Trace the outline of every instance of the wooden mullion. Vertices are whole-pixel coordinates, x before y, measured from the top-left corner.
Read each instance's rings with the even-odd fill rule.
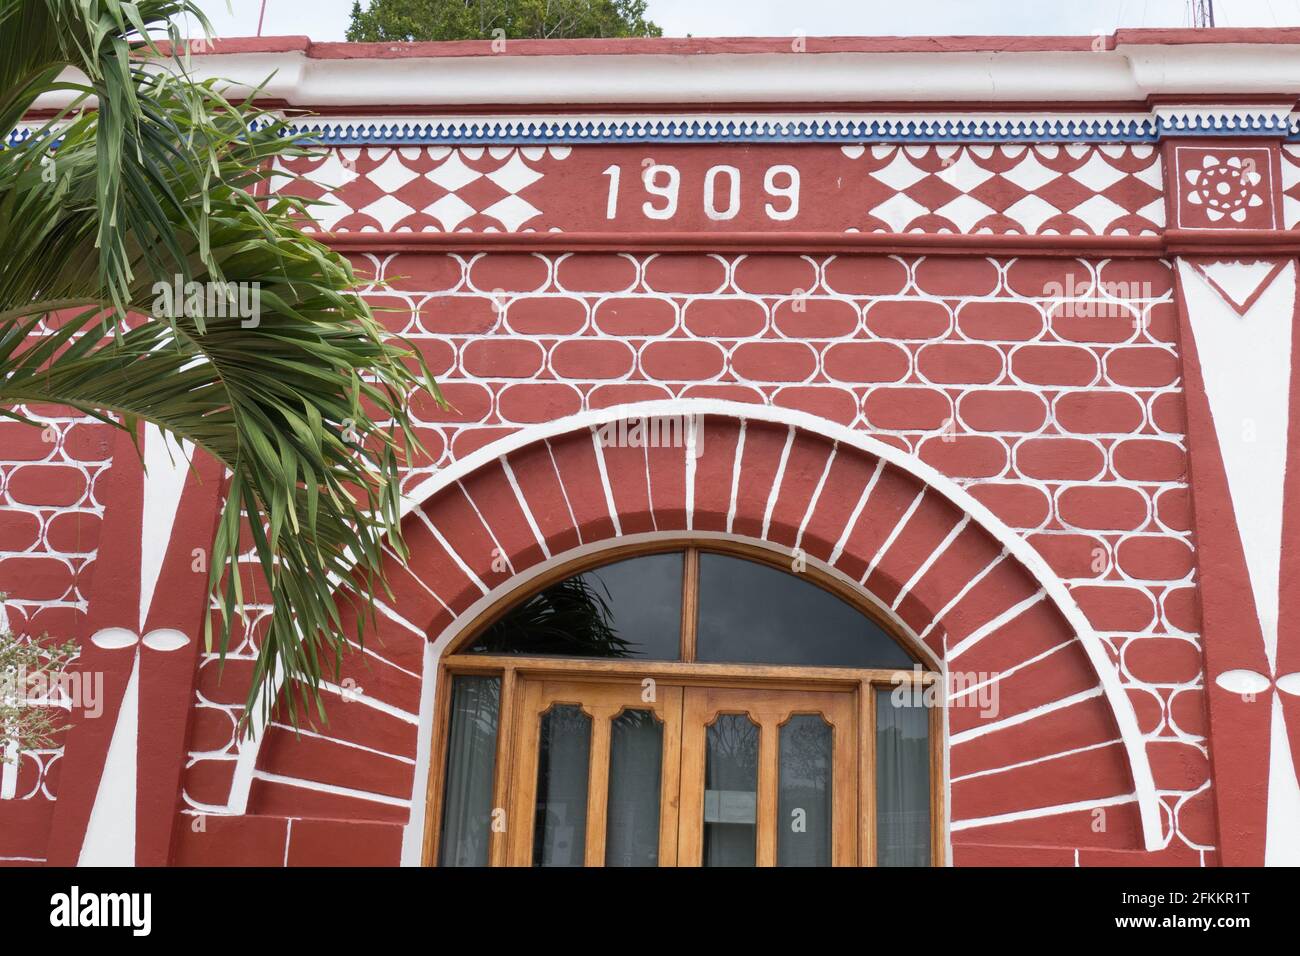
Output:
[[[683,717],[683,687],[659,687],[662,712],[664,747],[662,752],[661,779],[659,867],[674,867],[678,864],[679,831],[681,824],[682,751]]]
[[[942,706],[930,707],[930,753],[931,757],[930,794],[932,864],[937,867],[946,865],[946,827],[945,823],[946,803],[946,781],[943,740],[945,711]]]
[[[777,854],[777,803],[779,779],[778,753],[779,737],[779,727],[776,720],[769,718],[760,720],[759,760],[757,790],[756,829],[756,866],[761,867],[775,867]]]
[[[584,847],[585,867],[602,867],[605,863],[605,846],[608,805],[608,788],[612,713],[604,707],[591,707],[592,726],[588,766],[588,789],[585,826],[586,830]]]
[[[435,733],[430,752],[430,771],[426,801],[422,862],[426,866],[437,866],[440,847],[447,755],[447,740],[451,691],[453,676],[446,668],[439,668],[435,695],[434,718]]]
[[[519,692],[519,684],[515,668],[511,667],[504,671],[501,681],[498,729],[493,798],[493,827],[490,846],[490,865],[496,867],[508,865],[508,838],[510,823],[509,801],[514,760],[515,715],[518,709],[515,702]],[[506,827],[499,831],[496,826],[499,813],[504,813]]]
[[[863,679],[858,692],[858,709],[861,733],[859,750],[860,840],[859,858],[862,866],[877,866],[876,847],[877,843],[876,770],[875,760],[876,752],[875,689],[871,681]]]
[[[523,681],[520,698],[520,712],[518,716],[515,751],[519,759],[512,761],[512,776],[507,813],[507,866],[532,866],[534,823],[538,761],[538,750],[542,692],[542,685],[535,681]]]
[[[699,579],[699,549],[692,547],[685,549],[683,563],[682,616],[681,631],[681,661],[687,663],[695,662],[697,658],[697,642]]]

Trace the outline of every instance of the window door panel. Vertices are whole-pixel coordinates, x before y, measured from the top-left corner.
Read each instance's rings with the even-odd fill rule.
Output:
[[[858,759],[857,709],[854,693],[734,688],[687,687],[683,696],[681,805],[678,859],[679,865],[805,865],[825,860],[826,852],[812,846],[829,840],[829,862],[834,865],[854,865],[857,861],[857,787]],[[753,855],[747,856],[748,826],[752,826]],[[789,819],[778,812],[784,802]],[[780,800],[783,786],[789,801]],[[815,730],[818,723],[830,733]],[[782,736],[786,742],[782,761]]]
[[[677,816],[680,758],[682,688],[660,684],[646,688],[639,682],[523,681],[515,753],[508,842],[510,865],[675,865],[677,854]],[[637,783],[658,779],[657,799],[649,799]],[[649,834],[657,834],[657,846],[648,846]],[[647,743],[658,740],[658,754]],[[577,759],[585,744],[587,759]],[[586,726],[588,736],[581,740],[581,727]],[[611,840],[610,827],[620,828]],[[585,792],[585,802],[575,796]]]
[[[771,687],[644,685],[633,680],[519,679],[510,773],[506,859],[516,866],[793,866],[854,865],[870,858],[868,849],[860,849],[859,776],[870,743],[859,734],[859,697],[855,690],[777,689]]]

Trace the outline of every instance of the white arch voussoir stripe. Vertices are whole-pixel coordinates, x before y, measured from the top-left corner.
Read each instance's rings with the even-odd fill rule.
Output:
[[[951,822],[952,831],[958,831],[999,824],[1015,822],[1127,804],[1140,799],[1136,793],[1097,800],[1092,800],[1054,806],[1029,809],[982,818],[971,819]],[[1156,850],[1161,848],[1148,846],[1147,850]]]
[[[622,531],[617,512],[618,508],[615,502],[609,477],[600,436],[596,430],[592,429],[591,434],[602,487],[608,511],[613,524],[615,535],[621,537]],[[647,483],[649,483],[648,466],[647,460]],[[567,500],[567,488],[565,492]]]
[[[679,398],[596,409],[518,430],[458,460],[412,489],[403,502],[403,512],[415,507],[453,481],[457,481],[502,456],[537,441],[623,419],[650,416],[701,415],[741,421],[752,420],[791,426],[859,450],[906,472],[947,499],[995,538],[1035,579],[1067,621],[1091,661],[1120,730],[1135,783],[1135,798],[1139,805],[1146,848],[1154,851],[1163,845],[1157,793],[1144,742],[1133,707],[1100,638],[1063,583],[1040,554],[986,506],[950,478],[908,452],[866,434],[798,410],[704,398]],[[738,443],[737,462],[744,449]]]

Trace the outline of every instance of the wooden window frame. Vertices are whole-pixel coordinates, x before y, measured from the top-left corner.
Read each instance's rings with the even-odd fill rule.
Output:
[[[561,564],[496,600],[472,620],[439,658],[434,709],[422,857],[423,866],[438,866],[447,758],[448,722],[453,678],[460,675],[495,676],[501,679],[493,795],[493,808],[511,807],[512,763],[519,720],[517,703],[520,681],[541,679],[602,682],[615,678],[649,678],[683,686],[740,687],[766,686],[789,690],[849,690],[857,693],[860,737],[858,779],[859,866],[876,866],[875,696],[877,689],[895,687],[900,673],[926,687],[941,676],[920,659],[893,623],[851,586],[811,566],[797,573],[854,607],[889,634],[923,670],[776,665],[699,663],[696,659],[700,552],[718,553],[762,563],[792,574],[788,555],[748,543],[680,536],[643,544],[614,547]],[[464,647],[520,601],[576,574],[637,556],[683,552],[681,660],[665,661],[462,653]],[[929,707],[931,866],[945,865],[945,780],[942,742],[944,706]],[[492,830],[488,866],[508,866],[508,834]]]

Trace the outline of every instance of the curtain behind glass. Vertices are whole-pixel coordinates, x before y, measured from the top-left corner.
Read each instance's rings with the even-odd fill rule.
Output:
[[[832,792],[833,730],[820,715],[795,715],[779,729],[778,827],[777,866],[830,866],[832,861]]]
[[[722,714],[707,728],[703,833],[703,863],[704,867],[755,866],[756,860],[758,767],[760,727],[744,715]]]
[[[660,801],[664,727],[650,710],[627,710],[612,721],[609,760],[606,849],[606,866],[654,866],[658,864],[660,817]]]
[[[584,860],[592,719],[576,705],[554,705],[542,716],[539,737],[537,793],[535,813],[534,866],[584,866]]]
[[[500,691],[500,680],[494,677],[459,676],[454,678],[448,741],[447,768],[439,862],[443,866],[488,866],[492,815],[492,803]]]
[[[923,706],[895,702],[892,688],[876,691],[877,865],[882,866],[928,866],[930,862],[930,775],[929,710]]]

